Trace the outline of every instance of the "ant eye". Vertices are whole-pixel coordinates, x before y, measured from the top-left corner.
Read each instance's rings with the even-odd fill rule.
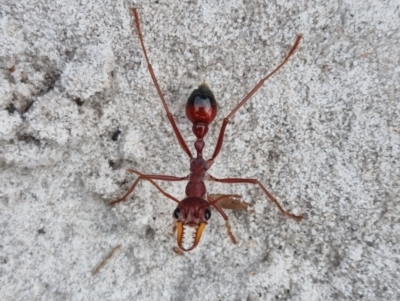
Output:
[[[206,220],[209,220],[211,216],[211,212],[210,209],[206,209],[204,213],[204,216]]]
[[[176,218],[174,219],[178,219],[180,214],[180,208],[176,208],[173,213],[173,216]]]

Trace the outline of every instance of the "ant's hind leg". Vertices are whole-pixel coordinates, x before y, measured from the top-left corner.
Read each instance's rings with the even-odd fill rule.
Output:
[[[169,120],[171,125],[179,144],[183,150],[189,157],[191,159],[193,159],[193,156],[190,151],[184,139],[181,134],[179,129],[177,126],[172,114],[170,112],[167,104],[162,92],[160,88],[149,59],[147,53],[143,40],[143,36],[140,25],[139,16],[137,9],[133,7],[132,11],[134,18],[134,22],[135,26],[144,55],[146,60],[149,73],[159,96],[166,112],[168,120]]]

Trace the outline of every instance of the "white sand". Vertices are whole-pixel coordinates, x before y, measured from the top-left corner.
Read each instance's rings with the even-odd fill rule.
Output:
[[[0,280],[1,300],[373,300],[399,300],[399,234],[400,117],[399,92],[400,22],[397,1],[319,1],[269,2],[263,1],[172,1],[135,1],[140,13],[145,41],[159,82],[178,125],[192,150],[194,138],[184,112],[186,98],[202,80],[210,83],[219,104],[219,114],[206,139],[205,157],[212,155],[222,119],[266,73],[279,63],[299,33],[305,36],[296,54],[233,118],[227,130],[223,150],[210,172],[213,176],[259,178],[288,211],[307,214],[308,220],[299,223],[285,218],[258,188],[247,185],[207,185],[210,193],[238,193],[253,206],[246,212],[227,212],[239,244],[234,246],[226,235],[222,219],[215,210],[198,248],[182,256],[174,254],[175,238],[171,237],[174,203],[163,196],[150,183],[140,183],[129,201],[112,209],[106,204],[123,194],[136,177],[124,171],[130,167],[149,174],[155,173],[185,176],[189,171],[188,158],[178,146],[147,70],[130,14],[131,1],[25,1],[1,0],[0,5]],[[92,277],[91,271],[111,249],[120,244],[121,248],[96,277]],[[183,198],[185,183],[160,183],[162,187],[178,198]]]

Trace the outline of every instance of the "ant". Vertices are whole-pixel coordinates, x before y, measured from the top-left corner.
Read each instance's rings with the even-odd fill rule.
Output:
[[[268,197],[278,208],[282,213],[288,217],[298,220],[302,219],[303,215],[295,215],[283,209],[275,198],[257,179],[241,178],[229,178],[219,179],[207,173],[212,166],[222,147],[226,127],[230,119],[268,79],[284,65],[294,53],[298,46],[302,37],[301,34],[297,36],[294,44],[285,58],[272,72],[265,77],[249,92],[223,120],[220,132],[214,152],[210,159],[204,161],[202,153],[205,144],[203,139],[207,133],[209,124],[215,119],[217,111],[217,104],[214,96],[207,84],[203,83],[191,93],[186,104],[186,115],[192,124],[192,130],[197,139],[194,144],[196,151],[196,157],[193,156],[180,132],[164,98],[149,60],[144,43],[137,9],[133,8],[134,23],[150,75],[166,112],[169,121],[180,146],[190,159],[190,175],[183,177],[164,175],[144,174],[132,169],[126,171],[139,175],[124,196],[109,203],[113,205],[125,201],[141,179],[147,180],[152,184],[164,195],[178,204],[172,215],[176,219],[177,243],[180,249],[184,251],[193,250],[198,244],[204,229],[211,216],[211,206],[215,208],[224,219],[227,232],[233,243],[237,242],[231,231],[228,217],[222,208],[231,209],[228,205],[222,206],[219,201],[237,197],[236,195],[224,195],[215,197],[208,194],[204,182],[209,181],[232,184],[257,184]],[[181,201],[165,192],[154,180],[169,181],[188,181],[186,188],[186,197]],[[184,243],[185,237],[192,228],[193,241]]]

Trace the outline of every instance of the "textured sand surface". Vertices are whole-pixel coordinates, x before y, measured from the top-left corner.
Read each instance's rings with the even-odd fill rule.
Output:
[[[398,97],[400,85],[400,11],[396,1],[183,1],[122,1],[0,0],[0,300],[396,300],[400,299],[399,279],[400,109]],[[222,120],[258,81],[281,61],[300,32],[304,37],[298,51],[284,68],[270,79],[232,119],[227,129],[223,150],[210,171],[213,176],[258,178],[290,212],[307,214],[306,221],[298,222],[285,218],[257,187],[208,183],[209,193],[239,193],[251,206],[247,211],[227,212],[239,244],[233,245],[226,234],[223,221],[215,209],[198,248],[181,256],[172,251],[176,244],[172,233],[174,203],[162,195],[149,183],[140,183],[130,200],[111,209],[107,202],[122,195],[136,177],[124,171],[129,167],[150,174],[188,175],[190,162],[177,143],[147,70],[129,9],[134,6],[139,9],[144,37],[157,78],[183,136],[192,150],[194,138],[184,112],[187,96],[203,81],[210,83],[218,102],[218,115],[206,139],[205,158],[212,154]],[[179,199],[184,196],[185,183],[159,183],[165,190]],[[92,270],[117,244],[122,246],[96,276],[91,275]]]

